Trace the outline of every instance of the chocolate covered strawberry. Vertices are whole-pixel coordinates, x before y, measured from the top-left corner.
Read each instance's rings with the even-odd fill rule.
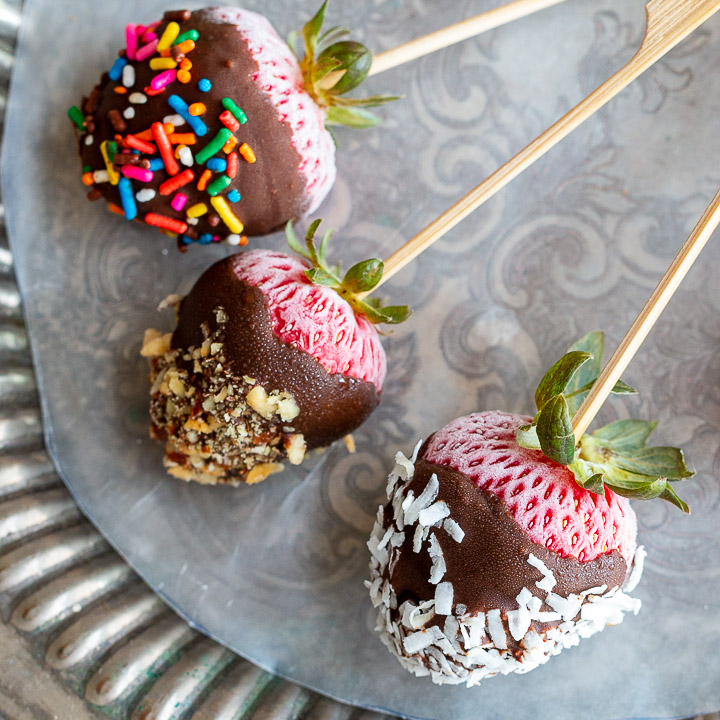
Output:
[[[370,589],[382,640],[408,670],[419,676],[428,675],[437,683],[475,685],[494,674],[529,671],[564,649],[612,624],[621,622],[625,612],[637,613],[641,602],[628,596],[641,577],[644,549],[636,547],[637,519],[625,495],[662,497],[687,510],[667,482],[689,476],[681,451],[673,448],[647,448],[645,442],[655,424],[632,420],[615,423],[584,438],[568,465],[549,458],[537,445],[563,450],[563,416],[553,407],[565,404],[568,416],[591,387],[600,369],[603,336],[593,332],[577,344],[543,379],[536,395],[539,411],[535,419],[502,412],[483,412],[456,419],[431,436],[410,460],[399,452],[388,485],[388,503],[380,508],[369,546],[372,555]],[[621,383],[615,390],[629,393],[629,387]],[[552,413],[551,423],[542,413]]]
[[[174,477],[206,483],[255,483],[282,469],[283,459],[298,465],[308,450],[327,445],[355,430],[379,403],[386,372],[386,359],[374,322],[400,322],[407,314],[407,307],[387,307],[357,298],[357,294],[371,290],[382,276],[382,262],[374,259],[356,264],[343,276],[325,260],[329,232],[316,250],[313,242],[319,220],[308,231],[305,251],[288,228],[290,243],[304,258],[262,249],[236,254],[209,267],[184,299],[173,298],[178,314],[176,331],[163,335],[150,329],[146,334],[142,354],[151,358],[151,435],[166,443],[165,465]]]
[[[167,12],[159,23],[126,26],[126,47],[87,98],[68,112],[80,131],[79,146],[84,168],[83,180],[91,189],[89,199],[104,198],[115,212],[178,236],[179,245],[225,241],[235,245],[246,242],[243,235],[265,234],[317,209],[335,180],[335,144],[325,124],[373,125],[378,119],[362,107],[386,102],[389,97],[348,98],[344,95],[365,80],[373,55],[361,44],[345,39],[348,31],[338,27],[321,34],[325,4],[303,30],[304,56],[301,62],[264,16],[240,8],[222,7]]]

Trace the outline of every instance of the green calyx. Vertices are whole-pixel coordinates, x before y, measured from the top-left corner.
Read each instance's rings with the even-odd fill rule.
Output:
[[[289,35],[288,44],[298,57],[303,75],[305,88],[317,104],[326,110],[326,125],[343,125],[355,128],[366,128],[375,126],[382,121],[379,117],[364,108],[381,105],[399,98],[395,96],[379,95],[362,98],[349,98],[344,96],[363,82],[368,74],[372,64],[372,52],[360,43],[346,38],[350,32],[348,28],[336,26],[321,34],[327,0],[325,0],[317,13],[304,27],[302,33],[304,56],[296,51],[300,34],[296,32]]]
[[[363,297],[376,287],[382,278],[384,267],[382,260],[375,258],[362,261],[349,268],[344,274],[340,265],[331,266],[326,259],[327,248],[333,231],[328,229],[324,234],[317,248],[313,239],[322,220],[315,220],[309,227],[305,237],[305,247],[298,241],[290,221],[286,226],[286,235],[289,246],[296,253],[310,262],[311,266],[306,272],[307,277],[313,284],[331,288],[350,304],[354,311],[365,316],[372,323],[398,324],[406,320],[412,312],[407,306],[385,306],[380,299]]]
[[[695,475],[687,468],[682,450],[672,447],[647,447],[647,441],[657,422],[632,419],[617,421],[586,435],[576,444],[572,427],[572,417],[600,375],[604,346],[604,334],[598,331],[589,333],[569,348],[568,352],[549,369],[536,389],[535,400],[538,411],[531,424],[517,429],[517,443],[523,447],[542,451],[547,457],[569,468],[580,486],[603,497],[607,486],[621,496],[640,499],[662,498],[686,512],[690,512],[688,506],[675,492],[670,483]],[[616,394],[635,394],[635,390],[620,380],[611,391]]]

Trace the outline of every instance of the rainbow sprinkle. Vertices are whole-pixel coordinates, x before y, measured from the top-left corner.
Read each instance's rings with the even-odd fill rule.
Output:
[[[126,50],[114,62],[107,74],[110,90],[117,95],[110,137],[97,138],[104,166],[96,169],[89,165],[83,168],[82,183],[91,188],[88,198],[95,199],[101,195],[97,186],[107,183],[117,186],[119,201],[108,202],[109,210],[130,220],[138,218],[138,204],[165,197],[164,206],[167,212],[145,212],[142,217],[143,221],[178,239],[179,245],[219,243],[224,239],[213,230],[199,230],[202,226],[214,228],[220,220],[229,231],[223,242],[233,245],[247,245],[247,237],[242,235],[243,223],[229,205],[241,202],[242,194],[231,186],[239,171],[239,157],[252,164],[257,159],[249,144],[236,135],[248,120],[246,114],[231,98],[225,97],[216,105],[200,99],[198,93],[208,93],[213,87],[210,78],[193,76],[193,63],[187,56],[195,50],[201,35],[193,28],[180,32],[191,16],[189,11],[166,13],[165,20],[147,26],[130,24],[125,29]],[[162,93],[177,80],[176,93],[167,94],[167,104],[173,113],[158,118],[149,128],[135,125],[135,107]],[[96,140],[87,128],[93,129],[96,101],[91,98],[85,105],[69,107],[68,116],[82,134],[80,144],[91,145]],[[212,138],[197,151],[190,147],[212,132]],[[144,86],[131,92],[139,72]],[[197,192],[205,193],[209,203],[197,201]],[[153,183],[155,187],[133,187],[137,183]],[[196,164],[201,166],[197,173],[190,168]]]

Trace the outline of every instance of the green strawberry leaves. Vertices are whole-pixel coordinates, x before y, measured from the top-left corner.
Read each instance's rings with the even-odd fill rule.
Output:
[[[350,32],[345,26],[333,27],[321,34],[327,4],[325,0],[319,10],[305,25],[302,31],[303,47],[303,57],[296,52],[299,36],[297,32],[289,34],[288,43],[298,57],[303,75],[305,88],[319,106],[326,109],[326,125],[343,125],[355,128],[366,128],[375,126],[382,121],[378,116],[363,108],[377,106],[399,98],[395,96],[377,95],[364,98],[349,98],[344,95],[356,88],[367,78],[373,59],[371,51],[359,42],[347,38]]]
[[[644,499],[662,498],[688,513],[688,507],[669,484],[693,476],[694,472],[687,467],[682,450],[671,447],[647,447],[648,438],[656,426],[656,422],[631,419],[617,421],[586,435],[576,444],[572,428],[572,419],[600,374],[605,339],[601,332],[591,332],[570,347],[567,353],[550,368],[539,384],[535,396],[538,411],[531,425],[520,427],[516,434],[517,444],[529,449],[541,451],[549,458],[570,468],[578,485],[596,494],[604,495],[606,486],[622,496]],[[620,380],[613,389],[614,394],[629,394],[637,391]]]
[[[365,294],[372,291],[381,281],[385,265],[380,259],[374,258],[356,263],[343,274],[341,265],[329,266],[326,255],[329,242],[333,232],[329,230],[324,233],[318,247],[315,246],[315,236],[322,220],[315,220],[309,227],[305,237],[305,247],[300,242],[295,235],[291,221],[286,226],[286,235],[288,244],[293,251],[310,262],[311,266],[306,272],[307,278],[315,284],[331,288],[347,301],[356,312],[363,315],[372,323],[398,324],[406,320],[412,312],[407,306],[386,306],[377,298],[363,298]]]

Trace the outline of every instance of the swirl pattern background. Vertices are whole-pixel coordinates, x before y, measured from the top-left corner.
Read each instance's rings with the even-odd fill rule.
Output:
[[[390,377],[382,406],[356,435],[358,453],[336,446],[306,465],[253,488],[203,488],[172,482],[160,469],[161,450],[147,439],[147,367],[137,353],[144,328],[171,324],[154,309],[166,294],[184,290],[224,250],[198,247],[177,256],[171,242],[118,219],[84,199],[66,110],[111,62],[125,22],[151,20],[165,9],[161,2],[74,3],[71,18],[64,3],[32,0],[17,61],[3,153],[3,191],[39,378],[50,448],[69,487],[93,521],[153,587],[193,623],[264,667],[345,700],[420,717],[471,718],[479,701],[490,716],[541,717],[672,717],[719,708],[716,616],[720,607],[720,535],[718,531],[720,442],[718,245],[710,243],[625,378],[643,395],[606,404],[600,421],[635,415],[661,420],[655,441],[681,443],[699,475],[682,489],[694,512],[690,520],[662,503],[638,504],[641,538],[650,555],[639,594],[646,606],[640,615],[554,660],[528,677],[499,678],[472,692],[430,687],[404,674],[372,633],[373,616],[363,585],[368,555],[364,547],[396,448],[410,452],[415,442],[460,413],[493,408],[528,413],[539,376],[578,335],[602,327],[614,347],[718,186],[720,79],[714,72],[720,52],[720,18],[713,19],[573,135],[383,288],[389,300],[413,305],[415,315],[386,340]],[[405,93],[405,99],[383,110],[385,126],[365,133],[339,132],[339,180],[317,216],[338,229],[333,251],[347,263],[372,255],[386,255],[522,147],[630,57],[643,33],[641,0],[573,1],[369,81],[369,91]],[[371,47],[380,50],[497,4],[493,1],[378,0],[330,5],[330,21],[349,23]],[[316,3],[250,0],[244,4],[270,16],[282,34],[300,25]],[[275,235],[266,244],[281,249],[285,240]]]

